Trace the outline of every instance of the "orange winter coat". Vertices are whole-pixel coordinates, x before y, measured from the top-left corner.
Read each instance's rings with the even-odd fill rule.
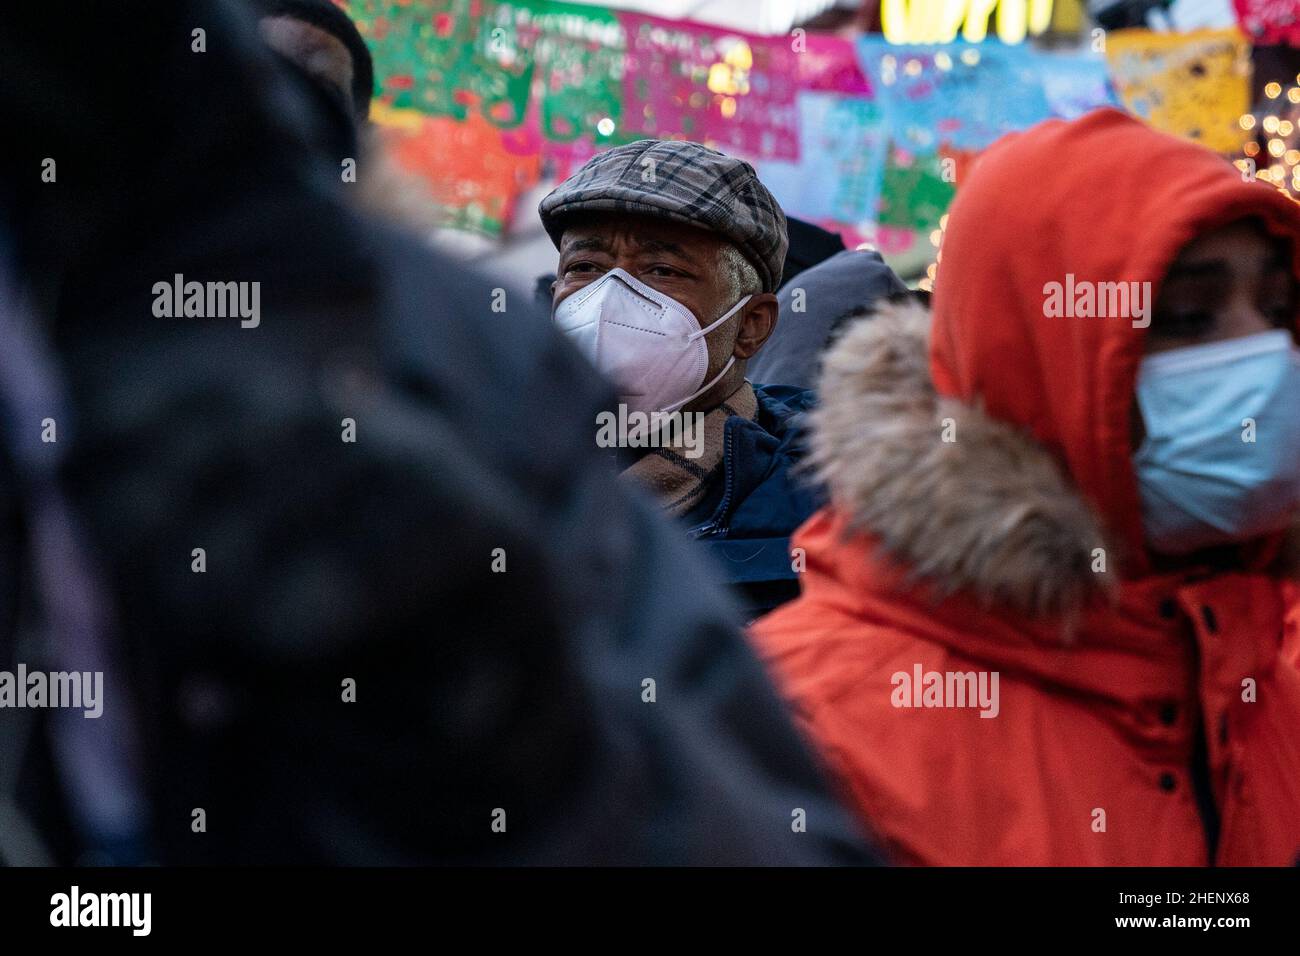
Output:
[[[834,502],[795,534],[795,557],[806,561],[802,597],[757,622],[752,636],[844,793],[895,860],[906,863],[976,865],[1293,865],[1300,857],[1300,592],[1283,560],[1295,541],[1255,541],[1222,566],[1155,574],[1144,551],[1129,419],[1145,330],[1140,316],[1045,316],[1045,286],[1053,282],[1151,282],[1150,303],[1178,250],[1197,234],[1243,217],[1258,217],[1274,234],[1300,240],[1298,207],[1270,187],[1247,183],[1223,160],[1107,109],[1071,123],[1052,121],[993,146],[959,190],[943,245],[932,320],[919,310],[887,310],[850,328],[827,356],[813,432],[814,455]]]

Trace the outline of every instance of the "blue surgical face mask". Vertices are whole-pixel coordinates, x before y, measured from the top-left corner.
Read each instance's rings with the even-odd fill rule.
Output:
[[[1288,331],[1276,330],[1219,342],[1176,349],[1146,357],[1139,371],[1136,396],[1147,434],[1134,458],[1148,546],[1159,553],[1184,554],[1206,547],[1245,540],[1284,528],[1300,506],[1300,354]]]

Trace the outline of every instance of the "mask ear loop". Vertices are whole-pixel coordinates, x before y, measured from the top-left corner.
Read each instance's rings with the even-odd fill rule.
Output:
[[[673,412],[706,392],[722,379],[735,363],[735,356],[732,355],[719,373],[696,392],[679,401],[664,407],[661,411],[668,413]],[[689,336],[688,340],[692,341],[705,335],[725,322],[737,312],[751,299],[753,295],[746,295],[741,299],[727,312],[708,326]]]
[[[700,389],[683,399],[670,405],[664,407],[661,411],[668,413],[674,412],[687,403],[698,397],[706,392],[725,376],[725,375],[735,363],[735,356],[732,355],[717,376],[708,382]]]
[[[707,334],[725,322],[730,318],[738,311],[752,298],[752,294],[743,297],[729,310],[711,324],[688,336],[688,341],[692,341]]]

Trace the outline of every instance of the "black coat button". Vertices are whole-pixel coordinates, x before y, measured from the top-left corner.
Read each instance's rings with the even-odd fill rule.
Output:
[[[1171,772],[1166,772],[1161,775],[1159,782],[1160,788],[1166,792],[1172,792],[1176,787],[1176,778]]]
[[[1178,708],[1176,703],[1171,702],[1167,702],[1160,706],[1159,716],[1160,722],[1166,726],[1171,726],[1176,722],[1178,714]]]
[[[1177,614],[1177,604],[1173,598],[1167,598],[1162,600],[1159,606],[1159,613],[1162,618],[1167,619],[1173,619]]]

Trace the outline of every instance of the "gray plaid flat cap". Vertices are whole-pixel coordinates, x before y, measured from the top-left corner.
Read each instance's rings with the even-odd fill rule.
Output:
[[[544,226],[558,249],[565,227],[576,214],[602,212],[621,212],[653,216],[682,222],[720,234],[734,244],[757,269],[765,291],[772,292],[779,285],[788,244],[786,218],[779,205],[749,164],[693,142],[647,139],[619,146],[598,154],[543,199],[538,208]]]

